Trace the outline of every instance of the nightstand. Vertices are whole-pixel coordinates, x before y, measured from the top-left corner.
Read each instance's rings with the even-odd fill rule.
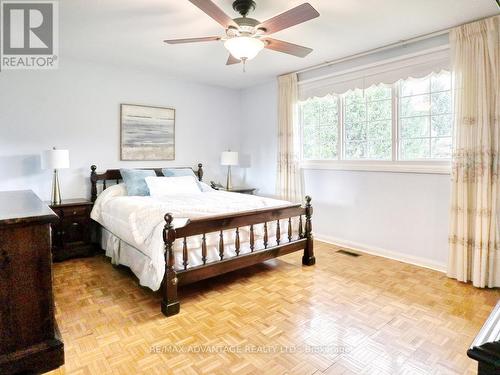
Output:
[[[234,187],[228,190],[223,190],[230,192],[246,194],[253,195],[256,189],[255,188],[247,187]]]
[[[256,189],[257,188],[247,187],[232,187],[232,188],[228,190],[220,184],[216,184],[215,182],[211,181],[211,187],[216,190],[223,191],[233,192],[238,193],[253,195]]]
[[[52,255],[54,261],[60,261],[74,257],[91,256],[94,249],[91,240],[91,231],[92,223],[90,218],[90,214],[93,203],[86,199],[69,199],[61,201],[61,204],[54,205],[50,204],[51,209],[56,213],[59,218],[52,226]]]

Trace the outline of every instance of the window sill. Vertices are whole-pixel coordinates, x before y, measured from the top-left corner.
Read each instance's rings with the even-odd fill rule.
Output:
[[[405,173],[438,174],[450,174],[451,170],[449,161],[422,161],[410,162],[376,161],[345,161],[323,160],[309,160],[305,161],[301,161],[300,166],[303,169],[318,170],[337,170],[360,171],[382,172]]]

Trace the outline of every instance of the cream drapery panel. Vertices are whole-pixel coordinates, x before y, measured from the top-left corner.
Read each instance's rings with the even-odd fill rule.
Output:
[[[475,287],[500,287],[500,204],[499,155],[500,131],[499,127],[500,103],[500,15],[491,18],[455,28],[451,32],[452,62],[455,84],[455,114],[452,171],[452,192],[449,241],[450,247],[448,270],[448,276],[464,282],[471,281]]]
[[[278,154],[277,177],[277,195],[282,199],[294,202],[302,202],[302,181],[299,163],[299,141],[297,123],[297,114],[298,92],[297,74],[294,73],[278,77],[279,92],[278,103]]]

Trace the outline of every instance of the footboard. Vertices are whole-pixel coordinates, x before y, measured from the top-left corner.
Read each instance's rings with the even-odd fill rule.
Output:
[[[164,315],[169,316],[177,314],[180,306],[177,291],[177,286],[191,283],[236,270],[293,252],[303,250],[302,264],[310,266],[316,264],[313,249],[311,197],[306,196],[306,206],[294,205],[238,213],[188,221],[186,225],[180,228],[173,228],[173,215],[166,213],[165,218],[165,226],[163,232],[163,237],[165,244],[165,273],[162,285],[163,300],[161,309]],[[192,267],[188,267],[189,251],[186,239],[192,236],[201,236],[202,265]],[[206,236],[210,233],[218,233],[219,237],[218,249],[219,255],[219,260],[208,263]],[[227,259],[223,232],[234,229],[235,239],[234,246],[235,256]],[[240,255],[240,231],[241,227],[249,227],[249,240],[250,252]],[[182,255],[183,263],[180,271],[176,269],[173,245],[176,240],[182,241]],[[254,225],[263,224],[263,248],[257,248],[254,231]],[[268,229],[271,224],[276,226],[276,235],[272,244],[269,241]],[[280,220],[286,220],[287,224],[286,237],[281,239]],[[293,218],[298,218],[297,233],[294,237]]]

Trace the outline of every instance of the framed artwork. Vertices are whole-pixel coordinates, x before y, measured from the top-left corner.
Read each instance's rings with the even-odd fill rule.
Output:
[[[159,160],[175,160],[175,109],[169,108],[125,104],[121,104],[121,160],[144,160],[148,161]]]

